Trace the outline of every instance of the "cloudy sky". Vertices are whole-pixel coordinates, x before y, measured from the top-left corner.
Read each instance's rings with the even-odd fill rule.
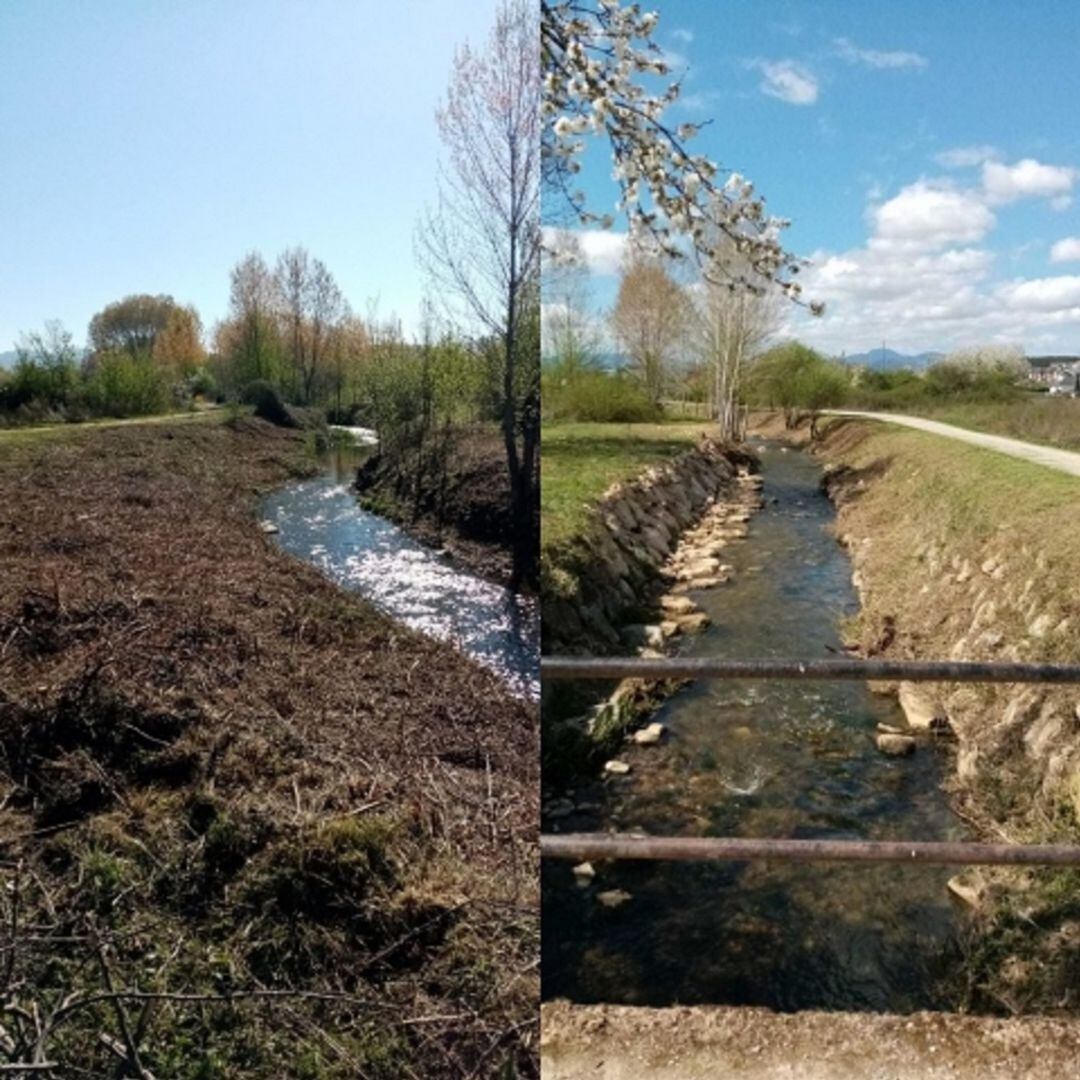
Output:
[[[81,342],[90,317],[107,303],[133,292],[167,293],[198,308],[207,327],[226,312],[229,268],[252,248],[272,257],[288,245],[303,244],[327,263],[353,305],[363,314],[370,298],[416,327],[423,285],[413,259],[413,228],[418,214],[435,193],[434,169],[440,149],[433,111],[447,84],[456,42],[486,40],[497,3],[424,0],[377,5],[373,0],[33,0],[0,2],[0,249],[0,353],[9,350],[20,332],[40,328],[44,319],[60,318]]]
[[[826,316],[817,320],[791,310],[785,331],[831,352],[857,352],[882,345],[909,352],[994,340],[1020,343],[1031,353],[1080,350],[1080,126],[1075,109],[1080,89],[1075,43],[1080,37],[1080,11],[1071,0],[1036,0],[1028,5],[962,0],[870,4],[853,0],[760,3],[663,0],[656,37],[684,77],[684,97],[671,114],[672,120],[713,120],[695,141],[696,149],[753,180],[773,214],[792,219],[786,245],[811,261],[802,278],[806,297],[826,301]],[[622,236],[589,232],[583,239],[593,273],[591,295],[598,311],[613,300]],[[582,185],[596,209],[608,209],[615,196],[608,159],[590,151]]]

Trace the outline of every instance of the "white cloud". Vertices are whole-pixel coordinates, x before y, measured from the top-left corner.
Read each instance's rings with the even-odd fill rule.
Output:
[[[793,105],[811,105],[817,101],[819,93],[819,83],[813,74],[792,60],[781,60],[777,61],[757,61],[752,65],[760,69],[764,76],[760,89],[767,95]]]
[[[966,244],[978,242],[995,224],[994,215],[975,193],[955,188],[945,183],[921,180],[902,189],[898,195],[872,210],[872,217],[877,238],[924,248],[935,248],[957,243]]]
[[[594,275],[610,275],[619,273],[626,248],[628,237],[626,233],[600,229],[564,230],[548,227],[543,230],[543,244],[549,251],[565,256],[575,252],[582,266]]]
[[[694,35],[691,30],[684,28],[676,28],[671,31],[671,37],[684,44],[690,44],[694,39]]]
[[[862,65],[877,69],[925,68],[929,62],[925,57],[917,53],[908,51],[882,51],[858,47],[849,39],[841,37],[833,40],[838,55],[849,63]]]
[[[981,165],[985,162],[997,159],[1000,155],[998,150],[994,147],[989,145],[974,145],[953,148],[942,152],[937,155],[935,160],[945,168],[963,168]]]
[[[1080,237],[1066,237],[1054,243],[1050,251],[1050,262],[1057,263],[1075,261],[1080,261]]]
[[[1064,194],[1051,198],[1049,204],[1052,209],[1057,212],[1061,212],[1067,210],[1073,203],[1073,198],[1071,194]]]
[[[1030,312],[1042,312],[1067,313],[1075,309],[1080,311],[1080,276],[1062,276],[1008,282],[998,290],[998,295],[1009,307]]]
[[[1070,167],[1046,165],[1028,157],[1012,165],[989,161],[983,164],[982,176],[984,189],[989,202],[1001,204],[1029,197],[1057,197],[1068,196],[1079,174],[1076,169]]]

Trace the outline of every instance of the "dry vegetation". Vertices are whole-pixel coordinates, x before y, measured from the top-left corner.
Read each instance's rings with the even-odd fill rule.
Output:
[[[851,551],[860,586],[861,612],[849,632],[864,654],[905,659],[1010,660],[1069,663],[1080,661],[1080,590],[1076,575],[1076,526],[1080,484],[1066,474],[950,440],[909,430],[842,420],[829,423],[819,452],[843,471],[834,474],[830,490],[839,503],[838,529]],[[1080,698],[1076,687],[932,686],[959,737],[949,790],[955,808],[985,840],[1035,843],[1080,841]],[[964,880],[979,898],[969,940],[962,1003],[967,1007],[1015,1012],[1080,1009],[1080,877],[1074,869],[1024,872],[965,871]]]
[[[407,1077],[533,1075],[537,992],[536,718],[489,674],[446,646],[404,629],[275,549],[254,521],[255,493],[312,468],[302,435],[244,417],[230,421],[119,428],[0,443],[0,919],[0,1063],[57,1062],[37,1075],[157,1077]]]

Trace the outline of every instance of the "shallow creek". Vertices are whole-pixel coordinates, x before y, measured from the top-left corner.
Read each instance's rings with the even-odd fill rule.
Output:
[[[362,509],[350,488],[363,450],[339,447],[327,453],[321,476],[291,484],[268,495],[261,505],[261,516],[279,529],[273,538],[289,553],[311,562],[336,582],[361,594],[398,621],[432,636],[453,642],[459,649],[496,672],[518,696],[536,699],[539,695],[539,623],[536,602],[457,569],[444,555],[423,545],[389,521]],[[365,429],[349,429],[356,435]]]
[[[946,889],[949,868],[831,864],[729,863],[599,863],[592,883],[579,887],[568,863],[551,861],[544,866],[544,995],[587,1002],[759,1004],[778,1009],[829,1008],[907,1011],[941,1004],[936,984],[956,928]],[[889,758],[877,751],[873,736],[877,722],[904,724],[895,700],[873,695],[862,682],[694,682],[668,700],[655,716],[670,732],[663,745],[625,750],[633,771],[578,793],[576,814],[552,824],[560,830],[639,830],[658,835],[726,835],[751,837],[953,839],[965,835],[939,788],[943,763],[939,749],[923,743],[913,757]],[[689,595],[713,620],[710,628],[679,646],[684,654],[732,658],[825,657],[841,649],[841,620],[858,610],[848,557],[828,529],[835,512],[820,490],[821,468],[809,455],[768,444],[761,449],[764,506],[751,520],[748,536],[726,548],[721,559],[734,568],[731,582]],[[630,894],[614,907],[597,899],[616,890]]]

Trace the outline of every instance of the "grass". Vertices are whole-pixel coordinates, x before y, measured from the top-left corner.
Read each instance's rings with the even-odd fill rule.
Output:
[[[821,449],[828,461],[848,468],[835,479],[840,531],[852,538],[863,606],[852,627],[861,646],[894,658],[1075,663],[1080,661],[1080,581],[1076,574],[1076,510],[1080,500],[1080,480],[1054,470],[930,433],[842,419],[825,424]],[[1076,688],[1046,689],[1001,685],[963,686],[936,686],[960,736],[957,772],[946,781],[956,805],[982,838],[1034,843],[1076,843],[1080,834],[1080,786],[1074,781],[1080,738],[1074,718]],[[1000,898],[988,903],[968,945],[967,1007],[999,1009],[1004,1004],[1021,1011],[1079,1004],[1064,991],[1077,980],[1077,938],[1066,939],[1076,924],[1076,874],[1049,869],[1023,880],[1007,872],[993,872]]]
[[[953,403],[898,410],[972,430],[1005,436],[1025,441],[1080,452],[1080,400],[1043,394],[1027,394],[1015,401],[975,403]]]
[[[548,548],[580,533],[588,518],[587,506],[593,503],[615,482],[633,478],[649,466],[682,453],[695,443],[707,426],[702,420],[658,423],[549,423],[544,425],[542,437],[541,526],[542,548]]]

